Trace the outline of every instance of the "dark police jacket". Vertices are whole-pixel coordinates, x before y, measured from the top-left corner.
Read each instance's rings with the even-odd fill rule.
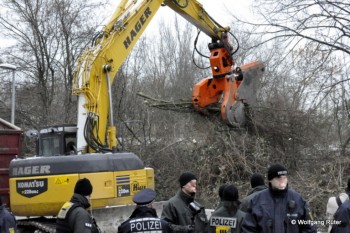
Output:
[[[157,215],[155,209],[145,206],[138,206],[133,212],[129,219],[121,224],[118,228],[118,233],[123,233],[142,232],[146,232],[169,233],[170,231],[168,224],[165,220],[160,219]]]
[[[209,233],[214,233],[218,232],[223,233],[242,233],[241,228],[245,214],[243,211],[239,210],[237,205],[233,202],[229,201],[222,201],[223,205],[218,209],[213,212],[209,220]]]
[[[196,214],[193,213],[189,206],[190,202],[194,202],[194,198],[186,194],[180,190],[175,196],[168,200],[168,202],[164,205],[162,213],[162,218],[169,222],[170,227],[173,233],[179,233],[191,232],[202,233],[206,233],[208,229],[208,221],[205,213],[205,209],[202,207],[200,212]],[[195,231],[188,229],[188,226],[193,225],[194,223]]]
[[[0,233],[3,233],[16,232],[17,230],[15,217],[3,206],[0,206]]]
[[[331,233],[345,233],[350,232],[350,200],[346,200],[342,205],[340,205],[334,216],[334,221],[332,225],[332,228]]]
[[[309,209],[306,203],[303,199],[300,194],[288,188],[282,191],[278,190],[273,190],[271,187],[258,193],[251,201],[245,218],[242,225],[243,233],[312,233],[316,233],[316,229],[315,225],[312,225],[312,221],[309,214]]]
[[[57,217],[56,233],[96,233],[100,232],[94,220],[90,215],[86,209],[90,207],[88,200],[83,196],[79,194],[74,194],[70,202],[66,202],[61,209]]]
[[[252,189],[248,194],[248,196],[243,199],[240,206],[240,210],[244,211],[242,212],[247,212],[250,202],[251,199],[259,192],[266,189],[268,187],[265,185],[261,185],[259,186],[258,186]]]

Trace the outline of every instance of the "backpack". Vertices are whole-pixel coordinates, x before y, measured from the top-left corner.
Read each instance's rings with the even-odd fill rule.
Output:
[[[341,204],[350,199],[347,193],[342,193],[337,196],[330,197],[328,200],[327,207],[327,212],[326,210],[327,217],[332,217],[333,220],[333,216]]]

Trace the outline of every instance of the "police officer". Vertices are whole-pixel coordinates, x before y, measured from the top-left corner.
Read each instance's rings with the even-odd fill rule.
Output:
[[[12,233],[17,232],[17,227],[15,218],[12,214],[12,213],[7,210],[2,204],[2,199],[0,195],[0,233]]]
[[[269,167],[268,172],[269,188],[258,193],[250,202],[247,213],[242,225],[243,233],[312,233],[316,233],[316,227],[312,223],[309,213],[309,209],[307,204],[300,194],[289,188],[288,187],[287,169],[283,166],[279,164],[274,164]]]
[[[168,202],[164,205],[162,213],[162,218],[169,222],[169,225],[173,233],[191,233],[189,232],[203,233],[207,232],[208,228],[208,221],[205,213],[205,209],[194,199],[197,189],[197,179],[194,174],[188,172],[184,172],[179,178],[180,189],[175,196],[168,200]]]
[[[122,223],[118,228],[118,233],[144,232],[149,232],[166,233],[170,232],[170,230],[167,222],[158,218],[156,211],[152,206],[153,201],[156,197],[156,192],[150,189],[144,189],[137,193],[133,198],[134,203],[137,205],[135,209],[129,218],[129,219]]]
[[[218,232],[223,233],[241,233],[241,228],[242,224],[245,214],[243,211],[239,210],[239,206],[240,204],[238,190],[235,185],[228,185],[223,189],[222,202],[222,206],[218,209],[213,212],[209,220],[209,233],[214,233]]]
[[[56,233],[99,233],[100,231],[95,221],[92,217],[87,210],[90,206],[89,200],[93,190],[93,188],[90,182],[86,177],[82,179],[78,180],[75,186],[73,196],[70,201],[65,203],[62,207],[58,214],[57,219]]]

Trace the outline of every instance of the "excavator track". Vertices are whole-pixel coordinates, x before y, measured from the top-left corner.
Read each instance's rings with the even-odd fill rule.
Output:
[[[19,231],[19,233],[56,233],[56,219],[51,219],[40,217],[42,218],[35,218],[31,219],[19,220],[18,219],[17,224]]]

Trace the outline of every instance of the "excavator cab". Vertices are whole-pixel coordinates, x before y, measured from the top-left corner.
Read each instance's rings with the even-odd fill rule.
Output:
[[[41,129],[38,136],[37,155],[45,157],[48,156],[53,156],[68,155],[77,154],[76,143],[77,145],[77,135],[76,137],[77,127],[74,125],[61,125],[59,126],[52,126],[45,128]]]

